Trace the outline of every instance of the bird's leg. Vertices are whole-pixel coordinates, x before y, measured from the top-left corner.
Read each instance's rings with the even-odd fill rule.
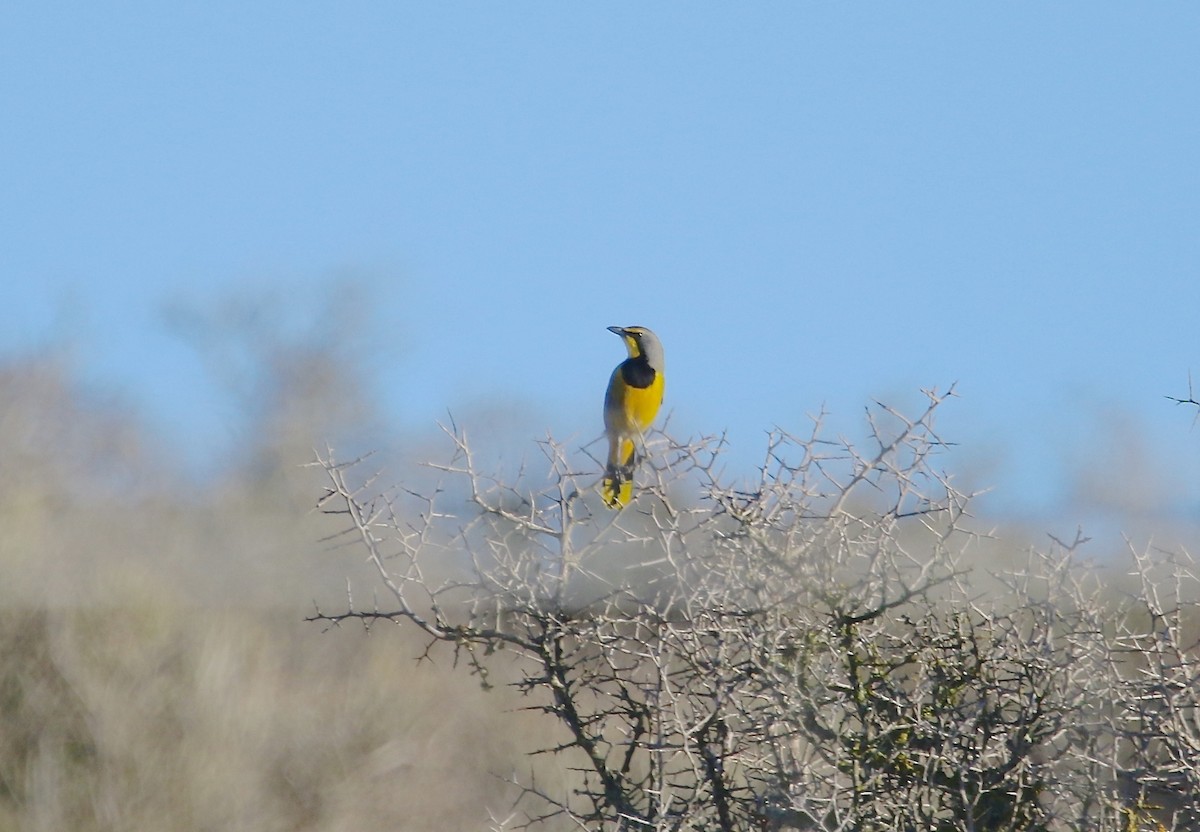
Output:
[[[644,459],[648,456],[645,446],[645,436],[643,432],[638,432],[634,441],[634,453],[629,467],[631,476],[634,469],[641,464]]]

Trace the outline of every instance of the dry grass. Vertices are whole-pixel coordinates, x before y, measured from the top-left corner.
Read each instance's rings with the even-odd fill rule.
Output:
[[[79,399],[55,362],[0,369],[0,453],[6,473],[0,494],[0,832],[11,830],[430,830],[487,828],[489,809],[503,815],[514,794],[502,778],[530,766],[524,752],[545,743],[517,695],[501,685],[489,693],[449,666],[451,656],[435,653],[436,664],[414,662],[425,648],[395,628],[323,630],[303,621],[315,602],[341,604],[346,580],[359,565],[318,542],[329,531],[310,510],[319,491],[302,463],[310,453],[304,446],[274,447],[251,466],[202,491],[181,486],[117,409]],[[264,470],[262,457],[280,460]]]
[[[0,618],[0,829],[149,829],[464,829],[485,827],[489,805],[500,812],[511,798],[505,785],[489,772],[507,772],[521,761],[523,738],[536,727],[504,710],[516,703],[503,691],[490,693],[448,677],[447,669],[409,662],[414,646],[392,631],[319,633],[295,622],[280,622],[274,615],[132,604],[119,607],[50,612],[8,610]]]

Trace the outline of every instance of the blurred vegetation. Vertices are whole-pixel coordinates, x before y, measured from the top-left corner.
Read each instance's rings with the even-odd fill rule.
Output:
[[[304,464],[328,441],[342,453],[392,446],[355,374],[359,302],[340,286],[319,314],[299,324],[273,296],[175,306],[169,324],[201,355],[240,421],[230,455],[198,481],[125,400],[81,386],[67,351],[11,357],[0,368],[0,678],[0,830],[220,830],[482,829],[495,822],[522,792],[510,776],[554,791],[555,766],[526,756],[562,739],[508,683],[521,675],[492,661],[489,692],[410,631],[377,623],[366,636],[357,625],[323,630],[302,620],[315,607],[344,608],[347,583],[356,588],[357,608],[367,607],[378,576],[357,550],[338,551],[325,542],[331,524],[313,509],[325,476]],[[1024,558],[1021,546],[980,536],[971,555],[993,567]],[[422,440],[404,449],[407,461],[432,457]]]
[[[416,663],[425,646],[395,628],[323,630],[302,620],[316,601],[344,603],[346,581],[364,573],[357,557],[340,556],[319,540],[330,531],[313,509],[321,478],[305,465],[323,440],[360,444],[373,423],[370,405],[347,366],[354,343],[342,304],[307,326],[285,324],[272,311],[278,299],[265,297],[171,311],[171,324],[201,352],[242,419],[229,458],[199,481],[126,402],[80,384],[67,349],[10,358],[0,367],[0,687],[0,830],[232,830],[465,829],[486,827],[489,808],[512,802],[512,788],[497,777],[526,764],[524,754],[540,728],[514,709],[521,702],[502,687],[488,695],[476,684],[447,685],[448,663]]]

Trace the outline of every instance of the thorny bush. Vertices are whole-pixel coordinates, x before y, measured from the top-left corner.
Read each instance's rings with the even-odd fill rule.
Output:
[[[1144,830],[1196,828],[1200,821],[1200,724],[1194,576],[1185,555],[1138,554],[1132,561],[1141,584],[1121,600],[1077,555],[1079,540],[1028,553],[1023,563],[971,573],[965,566],[980,538],[969,523],[970,501],[936,465],[943,443],[933,418],[951,393],[927,392],[928,406],[914,419],[881,404],[867,409],[867,441],[829,440],[820,417],[805,437],[774,431],[754,483],[733,487],[721,471],[723,438],[710,436],[680,444],[663,433],[650,437],[634,503],[619,513],[603,507],[596,492],[597,468],[553,441],[543,442],[545,474],[490,475],[481,468],[464,432],[448,426],[453,452],[430,491],[380,490],[361,459],[342,463],[329,450],[317,458],[330,480],[321,507],[347,524],[330,539],[346,535],[373,563],[392,606],[313,615],[322,622],[391,620],[448,645],[486,684],[493,661],[516,662],[519,689],[562,729],[562,743],[536,751],[557,757],[572,778],[554,789],[525,778],[517,807],[495,823],[498,830],[531,826],[596,830]]]

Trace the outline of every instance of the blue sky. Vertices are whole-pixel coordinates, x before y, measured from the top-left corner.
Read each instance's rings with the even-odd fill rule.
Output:
[[[640,323],[657,329],[667,347],[669,404],[679,433],[729,429],[738,459],[751,466],[771,425],[799,428],[824,402],[836,429],[850,434],[873,396],[915,405],[914,390],[957,382],[960,395],[942,421],[996,509],[1037,514],[1069,500],[1075,470],[1132,465],[1169,490],[1175,511],[1196,516],[1200,433],[1163,395],[1185,393],[1189,368],[1200,378],[1200,6],[1193,3],[643,4],[210,3],[12,3],[0,16],[0,271],[10,316],[0,333],[0,355],[14,356],[67,337],[88,383],[127,392],[169,436],[201,455],[222,445],[230,416],[193,353],[164,322],[163,306],[181,298],[201,301],[257,286],[311,300],[338,274],[359,275],[372,308],[363,366],[397,427],[423,429],[450,409],[513,405],[535,439],[548,430],[585,441],[598,433],[603,384],[621,349],[605,325]]]

